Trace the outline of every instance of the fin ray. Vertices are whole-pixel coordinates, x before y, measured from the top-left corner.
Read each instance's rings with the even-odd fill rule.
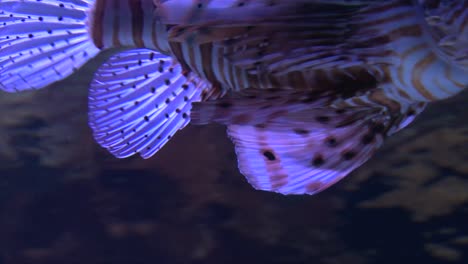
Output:
[[[373,155],[383,144],[386,137],[390,135],[393,127],[398,127],[402,124],[406,125],[411,122],[414,118],[401,117],[401,122],[396,122],[395,117],[391,117],[382,112],[377,112],[372,109],[348,109],[347,114],[333,115],[336,109],[330,108],[323,108],[319,109],[307,110],[297,114],[299,116],[330,116],[329,124],[323,124],[319,119],[309,118],[303,122],[299,120],[292,120],[286,115],[276,117],[262,124],[253,125],[249,124],[228,125],[228,134],[235,146],[239,169],[253,187],[258,190],[271,191],[287,195],[294,194],[316,194],[335,184],[370,159]],[[364,111],[368,114],[363,118],[356,119],[351,116],[356,112]],[[333,123],[345,122],[345,118],[355,120],[342,127],[335,127]],[[336,122],[330,122],[337,118]]]
[[[122,158],[131,156],[137,153],[144,158],[149,158],[162,148],[177,131],[183,128],[189,123],[190,117],[191,103],[202,100],[202,93],[213,89],[210,84],[200,79],[192,73],[188,73],[183,70],[180,64],[170,57],[148,49],[136,49],[122,52],[113,56],[99,68],[91,85],[89,100],[89,123],[97,142],[117,157]]]
[[[284,194],[315,194],[322,191],[336,183],[370,159],[383,143],[385,138],[395,133],[411,123],[424,108],[426,104],[414,104],[402,106],[399,112],[395,112],[387,107],[376,102],[362,100],[363,104],[352,104],[352,100],[348,102],[342,101],[340,97],[336,97],[323,92],[308,93],[303,91],[286,90],[275,92],[266,90],[253,91],[242,94],[235,94],[229,98],[224,98],[219,101],[195,103],[192,113],[193,124],[203,124],[214,122],[228,125],[228,134],[235,146],[239,169],[253,187],[260,190],[277,192]]]
[[[70,75],[98,53],[99,49],[95,47],[90,38],[86,24],[87,13],[94,1],[82,1],[76,0],[60,1],[61,5],[54,1],[47,0],[39,1],[26,0],[20,1],[5,0],[0,3],[0,19],[3,23],[0,26],[0,89],[9,92],[15,92],[41,88]]]
[[[287,118],[271,124],[267,123],[259,127],[244,125],[229,125],[228,134],[233,139],[238,157],[239,169],[253,187],[257,189],[285,194],[315,194],[327,188],[340,180],[356,168],[369,159],[372,154],[382,143],[383,139],[382,135],[376,135],[372,143],[361,145],[361,139],[367,131],[365,121],[355,123],[343,129],[324,128],[312,122],[293,125],[287,124]]]

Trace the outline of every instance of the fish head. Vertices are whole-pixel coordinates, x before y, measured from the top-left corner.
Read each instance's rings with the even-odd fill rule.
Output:
[[[419,4],[422,8],[427,25],[427,29],[434,40],[440,52],[451,62],[462,68],[468,75],[468,0],[418,0]]]

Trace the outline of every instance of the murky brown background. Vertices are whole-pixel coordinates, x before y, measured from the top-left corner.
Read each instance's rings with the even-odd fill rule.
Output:
[[[408,128],[391,138],[375,157],[344,180],[321,194],[313,196],[285,196],[253,190],[237,169],[234,151],[223,126],[188,127],[176,135],[162,150],[148,161],[139,158],[115,159],[94,142],[87,124],[87,87],[93,72],[105,56],[101,56],[76,75],[47,89],[19,94],[0,93],[0,264],[66,264],[226,263],[310,263],[319,264],[468,263],[468,93],[433,105]]]

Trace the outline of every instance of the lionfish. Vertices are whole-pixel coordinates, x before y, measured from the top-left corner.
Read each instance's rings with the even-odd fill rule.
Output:
[[[109,0],[1,0],[0,5],[0,88],[10,93],[41,88],[70,75],[102,50],[119,48],[96,72],[89,91],[89,123],[96,141],[116,157],[123,158],[137,154],[148,159],[165,145],[172,136],[190,122],[194,124],[220,123],[227,125],[229,135],[235,146],[240,171],[254,188],[285,194],[315,194],[334,184],[368,160],[383,143],[384,139],[410,124],[429,102],[445,99],[458,93],[468,86],[468,0],[441,1],[421,0],[355,1],[333,0]]]

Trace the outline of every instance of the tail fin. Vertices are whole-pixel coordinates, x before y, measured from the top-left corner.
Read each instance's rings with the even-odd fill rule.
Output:
[[[66,78],[98,53],[99,49],[95,47],[89,35],[86,23],[88,10],[92,7],[94,0],[25,0],[21,1],[13,0],[1,0],[0,6],[0,89],[9,92],[16,92],[42,88],[56,81]]]

